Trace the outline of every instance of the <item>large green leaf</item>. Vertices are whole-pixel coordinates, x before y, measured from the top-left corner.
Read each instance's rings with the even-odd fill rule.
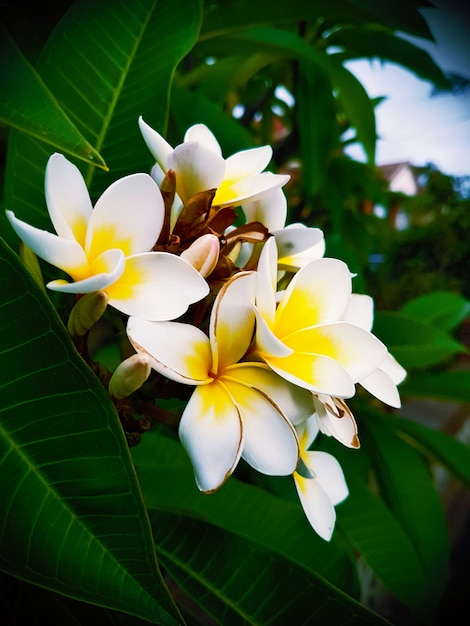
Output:
[[[142,138],[138,126],[139,115],[161,132],[165,130],[168,114],[170,88],[176,66],[197,39],[201,9],[199,0],[138,0],[130,4],[124,0],[78,0],[59,23],[46,44],[38,64],[38,71],[79,130],[85,133],[92,145],[102,154],[110,170],[108,174],[90,166],[82,169],[94,198],[119,176],[138,171],[149,171],[153,159]],[[43,174],[49,151],[35,140],[13,132],[8,145],[5,192],[5,204],[22,218],[39,227],[49,228],[43,200]]]
[[[78,354],[57,315],[46,296],[25,271],[16,256],[1,241],[0,268],[0,285],[3,296],[0,307],[0,369],[2,376],[0,391],[0,568],[17,577],[74,598],[131,613],[158,624],[170,625],[178,623],[177,613],[159,573],[147,516],[122,429],[108,395]]]
[[[456,370],[433,374],[426,372],[413,372],[400,386],[400,395],[403,397],[418,397],[446,401],[470,403],[470,370]]]
[[[448,534],[442,502],[437,492],[427,459],[419,452],[395,434],[385,416],[377,412],[369,411],[366,417],[363,409],[360,424],[361,441],[372,460],[376,478],[382,497],[406,532],[415,548],[426,574],[426,592],[429,614],[435,609],[448,578],[449,555]]]
[[[53,147],[88,163],[92,162],[106,169],[106,165],[102,158],[79,131],[66,114],[44,82],[20,51],[4,26],[0,22],[0,124],[10,126],[29,134]]]
[[[458,294],[453,292],[437,291],[420,296],[409,301],[400,307],[399,312],[408,317],[434,325],[444,330],[451,330],[459,325],[470,313],[470,301]]]
[[[464,483],[470,489],[470,447],[455,437],[443,432],[434,430],[408,419],[400,418],[396,416],[389,416],[391,424],[396,430],[409,441],[411,440],[417,447],[427,454],[433,457],[435,461],[441,464]]]
[[[320,65],[307,62],[303,60],[298,63],[298,77],[295,95],[297,105],[296,109],[302,162],[302,184],[307,195],[312,196],[318,193],[326,174],[330,154],[336,139],[337,129],[335,103],[330,80],[327,72]]]
[[[222,488],[210,496],[200,493],[195,484],[193,472],[188,458],[179,442],[161,434],[150,432],[144,436],[142,443],[132,450],[147,507],[195,515],[262,546],[283,555],[290,561],[318,573],[351,595],[357,595],[358,589],[355,573],[355,566],[350,555],[335,538],[328,544],[316,535],[308,523],[300,507],[296,493],[294,504],[276,497],[256,486],[240,482],[234,477],[227,481]],[[291,492],[296,492],[291,484]]]
[[[375,314],[374,325],[374,332],[385,344],[397,360],[406,368],[421,368],[436,364],[456,355],[467,352],[467,348],[451,337],[448,333],[441,329],[431,325],[395,312],[380,311]]]
[[[158,555],[172,577],[184,591],[220,624],[227,626],[245,625],[268,626],[283,626],[294,619],[297,626],[307,626],[313,624],[356,625],[389,623],[309,571],[283,557],[222,529],[194,518],[157,511],[151,511],[151,519],[155,526],[155,541]]]
[[[343,50],[337,55],[343,60],[349,60],[359,58],[376,58],[398,64],[410,71],[420,78],[431,82],[438,87],[444,89],[450,89],[450,83],[434,60],[426,51],[410,42],[394,34],[381,29],[361,28],[342,28],[332,33],[328,38],[329,45],[338,47]]]
[[[332,0],[292,0],[288,2],[274,2],[270,0],[218,0],[207,5],[201,32],[201,39],[222,36],[241,29],[269,24],[321,20],[327,20],[337,23],[379,23],[393,29],[405,31],[415,35],[432,39],[427,23],[419,12],[406,0],[401,0],[397,3],[385,3],[356,1]]]

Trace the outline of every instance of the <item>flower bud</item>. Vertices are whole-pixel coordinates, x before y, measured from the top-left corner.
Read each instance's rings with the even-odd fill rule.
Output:
[[[204,234],[193,242],[190,247],[181,254],[181,257],[191,264],[203,277],[207,277],[216,267],[219,257],[220,246],[218,238],[212,234]]]
[[[110,396],[118,400],[125,398],[140,388],[150,375],[151,369],[151,360],[149,356],[143,353],[136,353],[122,362],[116,369],[109,382],[108,389]]]
[[[67,326],[69,332],[72,337],[79,336],[84,336],[101,317],[106,309],[108,302],[108,296],[106,292],[102,291],[98,291],[85,294],[77,301],[71,312]]]

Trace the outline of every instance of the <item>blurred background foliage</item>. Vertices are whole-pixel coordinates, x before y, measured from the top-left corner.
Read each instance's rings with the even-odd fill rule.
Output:
[[[332,543],[327,545],[309,535],[288,481],[256,480],[244,465],[219,494],[201,500],[192,482],[191,471],[169,428],[158,428],[161,438],[149,433],[131,455],[127,475],[136,467],[140,487],[133,487],[150,514],[157,554],[176,602],[189,624],[280,624],[302,615],[297,623],[381,623],[379,615],[397,624],[458,623],[468,581],[451,556],[469,545],[462,543],[468,518],[469,466],[467,419],[470,405],[469,334],[470,290],[469,179],[454,179],[429,164],[422,168],[408,164],[417,186],[413,196],[392,190],[383,170],[375,165],[376,105],[345,63],[358,58],[395,62],[441,90],[452,90],[461,77],[447,77],[426,52],[406,39],[406,34],[432,41],[432,34],[418,9],[432,5],[428,1],[320,0],[175,0],[103,1],[46,0],[39,2],[4,2],[0,8],[0,105],[3,205],[28,222],[50,230],[43,194],[44,167],[51,152],[60,151],[80,166],[95,200],[115,178],[136,171],[149,171],[153,162],[137,130],[139,114],[174,146],[182,141],[185,129],[195,122],[205,122],[220,141],[225,156],[247,147],[269,144],[274,148],[270,170],[292,175],[286,187],[290,221],[323,228],[327,242],[326,255],[344,259],[355,274],[354,291],[373,295],[376,306],[374,330],[409,373],[400,390],[405,411],[390,411],[361,392],[349,403],[359,423],[361,451],[346,450],[323,436],[318,445],[338,457],[344,469],[351,495],[338,509],[338,523]],[[114,589],[98,601],[89,589],[70,592],[76,579],[58,581],[35,574],[20,560],[2,562],[5,623],[47,624],[52,610],[67,623],[86,624],[91,615],[103,624],[136,624],[149,619],[149,612],[114,601]],[[209,573],[190,555],[203,544],[208,552],[232,544],[253,557],[229,562],[247,581],[269,563],[292,569],[293,580],[317,581],[317,573],[352,601],[345,612],[334,612],[344,601],[332,591],[331,613],[315,607],[325,593],[322,587],[297,601],[297,609],[279,608],[268,593],[267,613],[244,602],[214,565]],[[23,510],[12,510],[22,529],[17,542],[27,537],[40,513],[33,508],[25,524]],[[14,251],[19,243],[1,214],[0,233]],[[361,143],[368,162],[358,162],[345,153],[347,145]],[[264,528],[266,514],[287,524],[283,531]],[[5,385],[9,414],[15,419],[16,399]],[[54,304],[63,315],[68,304],[55,299]],[[27,415],[25,428],[34,426],[35,415]],[[176,475],[170,494],[164,481]],[[6,250],[4,269],[14,262]],[[266,593],[271,581],[265,580],[259,593]],[[214,524],[211,543],[205,532]],[[40,264],[46,280],[51,269]],[[6,495],[1,505],[12,512]],[[169,623],[159,614],[153,623]],[[371,608],[377,613],[361,613],[361,607]],[[176,527],[176,544],[169,541]],[[289,576],[280,579],[289,588]],[[2,541],[12,541],[8,531]]]

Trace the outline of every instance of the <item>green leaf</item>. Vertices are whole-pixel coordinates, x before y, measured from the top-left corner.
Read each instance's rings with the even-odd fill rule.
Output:
[[[329,20],[336,24],[347,23],[379,23],[392,28],[406,31],[412,34],[433,39],[425,20],[415,8],[407,7],[407,0],[401,0],[399,4],[401,11],[392,11],[380,10],[381,5],[386,3],[368,2],[366,6],[362,0],[358,2],[337,0],[292,0],[288,2],[274,2],[270,0],[221,0],[208,4],[204,16],[200,39],[204,40],[209,38],[225,36],[230,33],[247,28],[269,24],[298,22],[302,21]]]
[[[428,611],[430,615],[436,608],[448,577],[449,550],[448,534],[442,502],[437,492],[427,459],[419,452],[394,433],[388,420],[388,416],[377,412],[362,410],[359,428],[362,444],[371,458],[381,495],[407,534],[414,546],[426,574],[426,596],[428,600]]]
[[[298,77],[295,95],[297,106],[296,108],[303,167],[303,187],[308,196],[312,196],[318,192],[325,178],[329,157],[336,138],[337,130],[335,103],[332,91],[332,87],[327,71],[317,64],[300,61],[298,65]]]
[[[260,547],[234,534],[194,518],[157,511],[151,511],[151,519],[155,526],[155,540],[158,556],[178,585],[220,624],[227,626],[244,625],[283,626],[295,618],[295,624],[299,626],[313,624],[356,625],[389,623],[311,572],[281,556]]]
[[[82,169],[94,199],[118,177],[137,171],[149,171],[154,162],[137,127],[139,115],[160,132],[164,132],[168,117],[170,90],[176,66],[197,39],[201,14],[201,3],[197,0],[188,3],[184,0],[138,0],[131,5],[125,0],[77,0],[59,23],[46,44],[38,64],[38,70],[79,130],[85,132],[90,142],[104,157],[111,171],[107,175],[92,167]],[[49,152],[33,140],[13,131],[9,139],[5,186],[5,204],[23,219],[39,227],[51,228],[44,209],[43,190],[44,171]]]
[[[87,140],[70,119],[41,78],[20,51],[4,26],[0,22],[0,124],[11,126],[44,142],[56,149],[89,163],[91,162],[100,167],[108,169],[101,156]]]
[[[131,450],[146,503],[149,508],[194,515],[272,551],[276,552],[296,563],[319,574],[351,595],[358,595],[355,566],[350,554],[335,538],[328,544],[316,535],[307,521],[295,493],[296,503],[287,502],[268,493],[264,489],[238,481],[235,477],[231,477],[217,492],[210,495],[203,494],[197,489],[190,461],[180,443],[160,433],[149,432],[145,435],[141,444]],[[295,488],[291,485],[293,493]]]
[[[24,270],[17,257],[1,241],[0,254],[0,286],[3,297],[0,307],[0,370],[3,376],[0,391],[0,470],[2,477],[0,496],[0,569],[21,579],[74,598],[130,613],[157,624],[174,625],[178,623],[178,615],[159,573],[147,516],[123,432],[107,393],[77,353],[57,314],[42,291]]]
[[[438,87],[449,90],[451,86],[449,81],[430,55],[423,49],[404,39],[382,29],[362,28],[342,28],[332,33],[328,38],[328,45],[341,47],[343,51],[337,54],[343,61],[360,58],[366,58],[370,59],[377,58],[383,61],[388,61],[400,65],[420,78],[431,82]]]
[[[394,2],[378,2],[375,0],[349,0],[350,4],[359,8],[363,11],[367,12],[370,17],[370,21],[377,21],[382,24],[395,31],[403,31],[414,35],[432,40],[434,39],[427,22],[418,9],[426,7],[433,7],[433,4],[425,0],[394,0]]]
[[[329,55],[328,71],[331,81],[338,93],[337,97],[343,108],[349,122],[355,129],[357,134],[357,139],[362,145],[369,161],[372,165],[375,161],[376,140],[377,138],[375,113],[373,101],[369,97],[362,83],[347,69],[342,66],[337,60],[335,55]]]
[[[470,403],[470,371],[466,370],[454,370],[456,371],[442,372],[436,374],[416,372],[411,373],[400,386],[400,395],[404,397],[419,397],[438,400]]]
[[[400,418],[396,416],[389,416],[391,424],[400,433],[405,436],[408,441],[410,440],[427,454],[432,456],[436,461],[441,464],[464,483],[470,489],[470,449],[468,445],[448,434],[428,428],[411,420]]]
[[[460,295],[453,292],[437,291],[420,296],[409,301],[400,307],[399,312],[405,316],[434,325],[448,331],[457,327],[470,313],[470,301]]]
[[[399,313],[380,311],[375,313],[374,326],[374,332],[385,344],[397,360],[406,368],[421,368],[436,364],[458,354],[467,352],[467,348],[443,330]]]

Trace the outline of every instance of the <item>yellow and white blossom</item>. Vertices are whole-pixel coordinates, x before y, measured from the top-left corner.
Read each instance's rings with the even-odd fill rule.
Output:
[[[285,220],[286,204],[279,190],[289,179],[289,175],[280,175],[264,171],[272,157],[272,147],[265,146],[244,150],[224,159],[219,143],[211,131],[203,124],[196,124],[186,131],[183,142],[173,149],[163,137],[139,117],[139,125],[145,142],[156,160],[159,170],[165,174],[170,169],[174,171],[176,176],[176,191],[183,204],[197,193],[211,189],[216,189],[213,206],[238,206],[248,203],[249,211],[261,210],[252,204],[266,196],[276,201],[273,211],[281,214],[276,220],[276,224],[281,223],[281,228]],[[160,173],[154,173],[158,180]],[[264,204],[262,211],[267,210]]]
[[[299,465],[294,475],[294,480],[302,507],[309,522],[318,535],[327,541],[331,539],[335,524],[336,518],[335,506],[344,500],[349,493],[341,466],[333,456],[323,451],[308,451],[318,432],[318,426],[313,416],[297,427],[300,449],[300,458]]]
[[[45,189],[47,206],[51,220],[57,234],[38,229],[16,218],[13,212],[7,210],[7,217],[18,236],[42,259],[64,271],[72,280],[58,279],[48,283],[48,289],[69,293],[82,294],[98,291],[106,291],[110,305],[124,313],[154,320],[164,320],[176,318],[185,312],[190,304],[204,298],[209,289],[201,275],[188,263],[175,255],[151,251],[161,231],[164,215],[163,199],[157,186],[149,175],[141,173],[129,175],[114,182],[100,197],[93,208],[85,182],[78,168],[57,152],[50,157],[46,168]]]
[[[358,381],[361,386],[374,396],[383,402],[395,408],[400,408],[401,404],[400,397],[396,386],[406,378],[406,371],[388,351],[379,365],[370,374]],[[373,325],[373,300],[369,295],[353,294],[342,318],[348,321],[370,331]]]
[[[254,272],[241,272],[234,275],[219,292],[212,309],[208,336],[201,330],[191,325],[175,322],[150,322],[130,317],[126,332],[136,350],[151,355],[153,368],[170,379],[196,387],[180,419],[179,437],[192,462],[198,487],[205,492],[215,491],[234,470],[241,456],[256,470],[269,475],[291,475],[297,466],[299,451],[293,423],[300,423],[313,412],[311,394],[286,382],[263,363],[241,361],[252,339],[255,320],[253,309],[256,279]]]
[[[352,287],[350,271],[342,261],[326,258],[315,260],[302,267],[293,277],[276,304],[277,252],[275,240],[271,238],[266,243],[260,256],[257,274],[256,314],[257,318],[255,352],[278,374],[293,383],[317,393],[322,393],[336,397],[352,397],[355,392],[355,383],[364,379],[375,370],[384,359],[387,351],[384,345],[371,333],[341,319],[350,299]]]

